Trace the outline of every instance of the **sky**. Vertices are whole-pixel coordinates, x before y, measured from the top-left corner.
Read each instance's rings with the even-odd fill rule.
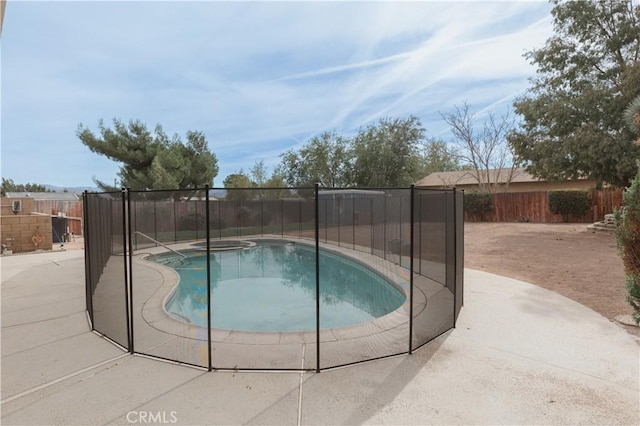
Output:
[[[347,136],[386,117],[418,116],[428,136],[451,140],[449,130],[440,115],[467,101],[480,124],[490,111],[499,115],[511,110],[514,99],[524,94],[536,70],[523,55],[530,50],[541,47],[552,34],[551,5],[544,1],[525,1],[296,2],[171,2],[167,1],[119,2],[75,1],[7,1],[1,39],[1,175],[18,183],[39,183],[65,187],[94,186],[93,179],[113,183],[120,164],[90,151],[75,135],[80,123],[97,133],[99,119],[109,127],[114,119],[143,121],[151,131],[159,123],[167,134],[184,136],[188,130],[203,131],[220,168],[213,185],[222,188],[224,177],[241,169],[247,171],[260,160],[271,172],[287,149],[299,149],[314,136],[329,130]]]

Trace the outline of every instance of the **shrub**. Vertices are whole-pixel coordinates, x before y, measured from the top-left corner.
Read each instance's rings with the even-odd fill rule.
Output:
[[[245,206],[240,206],[237,213],[238,225],[242,224],[243,226],[247,226],[248,222],[252,215],[252,210],[249,208]]]
[[[589,195],[589,193],[585,191],[551,191],[548,196],[550,212],[562,215],[564,223],[569,221],[569,214],[578,217],[583,216],[589,212],[591,205]]]
[[[179,218],[178,223],[178,230],[183,231],[188,230],[205,229],[206,225],[206,218],[204,214],[196,213],[190,213]]]
[[[213,218],[211,224],[211,229],[215,230],[219,230],[227,228],[228,226],[227,222],[223,219],[218,219],[220,220]]]
[[[484,220],[484,215],[492,211],[493,209],[492,198],[489,193],[485,193],[473,192],[468,193],[464,192],[464,211],[474,216],[479,218],[480,220]]]
[[[632,182],[631,187],[626,190],[623,195],[623,211],[616,209],[614,212],[618,250],[623,260],[626,276],[626,285],[628,293],[627,300],[633,309],[633,318],[636,323],[640,325],[640,170]]]
[[[273,219],[273,214],[269,211],[265,209],[266,210],[263,210],[260,216],[261,216],[261,220],[256,220],[256,222],[260,222],[262,226],[266,226],[270,225]]]

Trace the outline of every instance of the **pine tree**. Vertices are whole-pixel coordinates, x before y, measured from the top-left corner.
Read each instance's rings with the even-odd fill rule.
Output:
[[[118,175],[122,187],[128,187],[134,190],[161,189],[181,189],[201,187],[211,185],[218,172],[217,158],[209,149],[204,133],[196,131],[187,131],[185,143],[176,134],[170,139],[160,125],[156,126],[154,134],[149,131],[144,123],[132,119],[127,125],[114,118],[113,129],[105,127],[101,119],[99,126],[99,136],[94,135],[88,128],[80,125],[76,135],[90,150],[120,163],[121,165]],[[118,189],[97,180],[96,184],[103,190],[116,190]]]

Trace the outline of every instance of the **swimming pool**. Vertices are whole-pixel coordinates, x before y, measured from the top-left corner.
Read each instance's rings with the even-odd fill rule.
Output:
[[[314,330],[316,325],[315,247],[283,241],[258,241],[250,248],[211,253],[211,319],[213,328],[247,331],[278,332]],[[346,257],[321,249],[319,258],[320,272],[320,325],[322,329],[346,327],[366,322],[387,315],[402,306],[406,300],[404,292],[372,270]],[[201,326],[207,327],[206,255],[200,251],[185,251],[186,259],[166,255],[154,256],[150,259],[176,269],[180,277],[179,284],[165,306],[166,311],[174,318]]]

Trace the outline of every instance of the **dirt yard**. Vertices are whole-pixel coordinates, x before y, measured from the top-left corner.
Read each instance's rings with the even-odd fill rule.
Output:
[[[465,267],[489,272],[525,281],[556,292],[574,300],[592,309],[613,321],[616,316],[631,314],[631,308],[626,299],[625,277],[622,261],[617,252],[615,235],[611,233],[588,231],[586,224],[540,224],[518,223],[466,223],[465,225]],[[640,336],[639,328],[620,325],[635,336]]]

